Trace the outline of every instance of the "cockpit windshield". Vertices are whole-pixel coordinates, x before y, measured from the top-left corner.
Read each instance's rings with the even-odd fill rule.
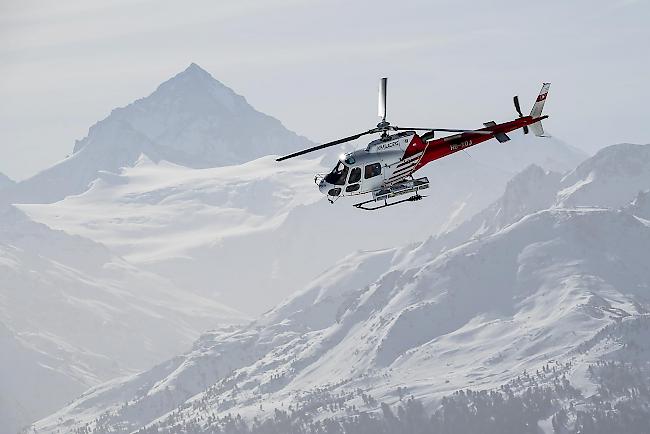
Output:
[[[338,185],[344,185],[345,183],[348,171],[348,167],[340,161],[339,161],[335,168],[325,177],[325,181],[331,184]]]

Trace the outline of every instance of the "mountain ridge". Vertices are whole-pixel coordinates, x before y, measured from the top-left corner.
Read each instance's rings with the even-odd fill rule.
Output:
[[[91,126],[86,137],[75,142],[73,154],[64,160],[5,190],[0,195],[0,203],[51,203],[84,192],[100,170],[117,173],[121,168],[132,166],[143,153],[155,162],[163,160],[189,167],[203,168],[239,164],[269,154],[280,154],[313,144],[309,140],[286,129],[277,119],[256,110],[248,104],[245,98],[215,79],[193,62],[188,68],[158,86],[154,92],[125,106],[112,110],[109,116]]]
[[[428,265],[429,271],[419,278],[416,270],[388,271],[374,286],[343,297],[333,309],[343,313],[315,328],[294,321],[316,317],[325,306],[318,304],[301,315],[299,310],[280,322],[265,326],[255,325],[229,335],[206,335],[176,366],[191,366],[195,373],[186,378],[177,375],[148,381],[152,384],[167,384],[172,394],[158,388],[128,400],[131,412],[119,411],[122,401],[105,402],[105,413],[96,420],[82,418],[74,423],[89,424],[100,430],[115,426],[113,421],[132,430],[158,423],[172,430],[191,425],[203,416],[201,408],[208,407],[221,416],[233,411],[233,402],[247,418],[264,416],[257,407],[301,406],[301,391],[353,389],[360,387],[377,400],[395,403],[394,388],[403,385],[428,406],[434,405],[441,392],[463,387],[470,382],[474,388],[494,387],[513,378],[508,372],[521,372],[523,366],[530,370],[538,369],[550,359],[564,360],[577,342],[586,342],[594,336],[593,332],[623,316],[642,314],[635,298],[607,295],[610,288],[622,275],[598,284],[590,283],[586,291],[578,287],[591,281],[593,270],[602,269],[593,277],[602,276],[603,258],[621,249],[603,249],[619,231],[601,232],[606,237],[594,244],[578,234],[577,229],[607,227],[625,229],[625,242],[633,243],[635,253],[650,240],[648,227],[621,212],[609,210],[558,210],[539,212],[484,240],[476,240],[440,257]],[[188,382],[196,384],[194,378],[204,378],[214,366],[226,365],[233,355],[240,364],[231,375],[222,374],[206,389],[188,389]],[[55,419],[65,420],[84,407],[82,414],[94,414],[83,399],[36,426],[48,432],[56,426]],[[499,264],[500,273],[487,272],[501,261],[514,261],[523,254],[518,265],[527,269],[514,286],[496,276],[512,276]],[[462,282],[468,278],[472,282],[494,283],[499,292],[479,295]],[[584,266],[570,265],[585,247],[598,248],[598,256]],[[511,239],[520,239],[508,260],[492,251],[510,244]],[[550,279],[535,271],[541,260],[558,274]],[[620,257],[635,270],[641,258],[637,255]],[[167,402],[161,413],[150,413],[161,399]],[[577,270],[589,273],[579,282],[571,282]],[[452,298],[440,289],[448,285],[458,291]],[[554,315],[548,316],[543,306],[553,300]],[[466,270],[471,263],[479,267],[468,276]],[[409,336],[409,331],[427,332],[426,336]],[[649,277],[641,273],[636,281],[641,284]],[[569,244],[552,242],[563,238],[569,236]],[[465,354],[463,363],[453,355],[458,352]],[[238,384],[238,392],[231,394],[233,384]],[[561,309],[559,303],[570,305],[570,309]],[[175,399],[176,405],[169,406],[169,398]],[[542,249],[530,247],[541,242]],[[422,298],[426,292],[429,301],[425,303]],[[540,344],[547,349],[539,354]],[[434,290],[425,287],[434,282]],[[481,261],[481,257],[498,259]]]
[[[649,307],[643,297],[650,281],[647,257],[642,253],[650,243],[650,224],[633,213],[644,208],[645,195],[635,193],[629,184],[627,201],[640,205],[622,210],[603,207],[595,203],[588,207],[555,207],[539,210],[559,187],[559,175],[533,166],[519,175],[496,204],[508,203],[512,213],[500,214],[492,209],[492,231],[439,252],[429,250],[426,243],[348,255],[301,291],[247,327],[227,333],[208,333],[198,340],[193,350],[174,362],[176,367],[191,366],[190,377],[161,375],[152,370],[141,375],[152,384],[166,384],[172,394],[159,389],[127,398],[131,412],[120,411],[123,402],[110,396],[129,386],[128,381],[113,391],[98,391],[60,411],[35,425],[48,432],[58,426],[58,419],[103,430],[125,425],[130,431],[140,428],[177,430],[198,427],[195,432],[209,431],[217,419],[237,410],[247,420],[266,417],[263,408],[295,408],[298,413],[336,396],[359,411],[379,412],[379,403],[396,404],[403,387],[428,409],[436,408],[441,397],[466,386],[490,390],[515,380],[517,375],[540,369],[553,360],[564,366],[566,376],[585,390],[594,387],[584,362],[573,359],[578,343],[592,341],[600,330],[628,317],[633,319],[645,315]],[[598,347],[594,361],[614,355],[619,347],[611,342],[608,347]],[[325,403],[318,410],[335,418],[346,414]],[[540,202],[526,202],[537,184],[541,184]],[[214,372],[214,366],[228,366],[226,372]],[[509,214],[514,221],[499,220],[499,216]],[[195,379],[210,378],[206,387]],[[609,204],[607,194],[599,197]]]

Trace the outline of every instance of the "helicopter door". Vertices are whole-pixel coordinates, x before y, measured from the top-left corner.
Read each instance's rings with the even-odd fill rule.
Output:
[[[346,192],[351,193],[358,191],[360,189],[361,173],[361,167],[354,167],[350,172],[348,181],[348,185],[345,190]]]

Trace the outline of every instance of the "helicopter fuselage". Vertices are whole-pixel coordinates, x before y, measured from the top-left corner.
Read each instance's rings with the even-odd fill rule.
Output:
[[[430,162],[494,138],[502,142],[510,139],[506,133],[537,123],[548,116],[533,117],[526,116],[500,124],[488,122],[485,127],[474,132],[465,132],[435,139],[428,133],[420,136],[414,131],[406,131],[391,135],[386,135],[369,143],[365,149],[361,149],[342,155],[333,171],[328,174],[318,174],[315,179],[320,191],[333,200],[341,196],[350,196],[374,192],[402,182],[412,177],[413,173],[420,169]]]

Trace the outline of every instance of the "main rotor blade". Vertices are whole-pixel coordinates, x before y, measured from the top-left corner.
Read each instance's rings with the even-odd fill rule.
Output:
[[[435,128],[416,128],[394,127],[390,127],[390,129],[398,131],[428,131],[451,132],[465,133],[488,134],[493,134],[489,131],[476,130],[462,129],[457,129]]]
[[[291,154],[276,159],[276,161],[281,161],[298,156],[326,148],[347,142],[358,139],[362,136],[380,131],[379,129],[375,128],[355,135],[340,139],[320,145]]]
[[[385,77],[380,79],[379,93],[378,98],[378,116],[382,118],[382,122],[386,122],[387,108],[387,78]]]

